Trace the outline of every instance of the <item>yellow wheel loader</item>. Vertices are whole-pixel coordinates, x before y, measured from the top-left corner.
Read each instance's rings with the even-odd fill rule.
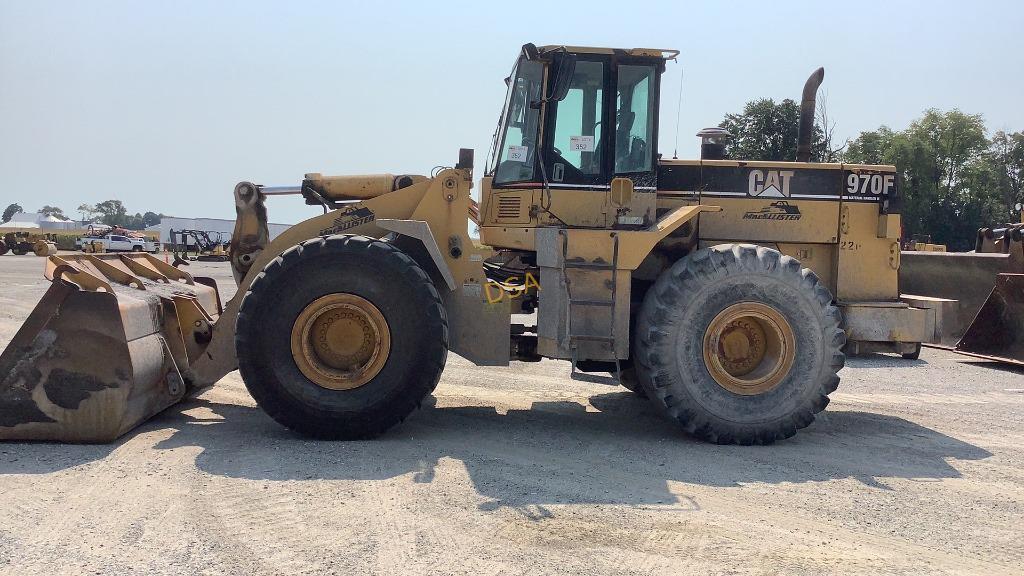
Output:
[[[9,251],[16,255],[22,255],[32,253],[41,257],[49,256],[57,254],[57,247],[51,235],[26,232],[9,232],[4,235],[0,242],[0,255],[6,254]]]
[[[146,254],[51,256],[45,273],[54,284],[0,359],[0,438],[100,442],[112,440],[151,415],[237,368],[256,402],[279,423],[312,437],[345,439],[374,437],[407,418],[438,383],[449,350],[485,367],[550,358],[571,362],[572,374],[595,371],[644,395],[669,419],[699,438],[721,443],[771,443],[809,425],[836,388],[846,353],[885,352],[911,355],[943,331],[930,300],[902,301],[898,290],[900,206],[894,167],[809,163],[815,94],[825,72],[818,70],[804,87],[799,152],[795,162],[752,162],[724,159],[724,132],[704,130],[701,160],[664,160],[657,148],[661,75],[677,51],[524,45],[506,82],[508,90],[475,202],[473,151],[461,150],[456,164],[429,175],[306,176],[298,187],[271,187],[242,182],[233,191],[237,217],[229,255],[238,295],[223,304],[212,281],[187,274]],[[265,200],[281,194],[299,194],[324,211],[269,241]]]

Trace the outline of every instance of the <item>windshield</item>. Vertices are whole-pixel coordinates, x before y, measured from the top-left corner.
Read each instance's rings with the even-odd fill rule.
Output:
[[[507,97],[499,128],[495,135],[491,155],[491,164],[488,168],[488,173],[494,175],[495,184],[532,181],[536,164],[537,142],[539,123],[539,108],[531,107],[531,103],[540,101],[543,76],[543,65],[535,61],[520,60],[510,78]]]

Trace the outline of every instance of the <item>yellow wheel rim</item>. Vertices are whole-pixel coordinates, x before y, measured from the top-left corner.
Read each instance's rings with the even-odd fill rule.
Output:
[[[742,302],[728,307],[714,318],[705,332],[703,350],[705,364],[712,378],[725,389],[740,395],[755,395],[764,393],[776,387],[789,372],[793,365],[795,356],[795,335],[791,326],[782,314],[768,305],[752,302]]]
[[[348,390],[360,387],[374,378],[385,365],[390,349],[390,332],[384,316],[371,302],[357,295],[341,293],[320,297],[305,307],[294,323],[291,334],[291,352],[297,366],[304,375],[319,386],[333,390]]]

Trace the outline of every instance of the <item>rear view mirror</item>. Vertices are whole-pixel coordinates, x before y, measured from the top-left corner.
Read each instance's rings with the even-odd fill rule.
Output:
[[[566,53],[559,53],[554,56],[550,70],[550,78],[548,90],[547,100],[560,101],[565,98],[570,87],[574,73],[576,60],[575,55]]]
[[[621,207],[631,203],[634,190],[634,183],[630,178],[622,177],[616,177],[611,180],[610,195],[611,202],[614,206]]]

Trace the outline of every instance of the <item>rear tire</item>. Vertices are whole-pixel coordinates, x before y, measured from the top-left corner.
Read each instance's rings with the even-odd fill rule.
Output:
[[[917,343],[913,351],[908,353],[903,353],[902,358],[910,360],[918,360],[920,356],[922,345],[921,343]]]
[[[641,398],[647,398],[646,391],[640,383],[636,368],[634,365],[621,369],[619,376],[620,383],[623,387],[632,392],[637,396]]]
[[[236,347],[240,372],[250,394],[275,421],[303,434],[326,439],[361,439],[376,436],[404,420],[436,386],[445,363],[448,346],[448,324],[440,296],[426,273],[408,256],[388,243],[364,237],[341,235],[311,239],[289,249],[267,265],[254,280],[242,300],[237,322]],[[333,383],[310,379],[310,358],[293,354],[296,328],[310,322],[309,310],[319,302],[334,297],[370,303],[383,325],[379,333],[387,333],[383,364],[374,359],[371,379],[348,389],[328,388]],[[312,341],[315,345],[333,326],[328,323],[326,328],[315,328]]]
[[[832,303],[832,296],[813,273],[794,259],[762,246],[729,244],[702,250],[666,269],[646,295],[638,320],[635,357],[640,381],[653,403],[692,435],[719,444],[766,444],[792,435],[812,422],[816,413],[823,411],[840,380],[836,373],[846,361],[841,349],[846,342],[839,311]],[[736,318],[721,325],[720,318]]]

